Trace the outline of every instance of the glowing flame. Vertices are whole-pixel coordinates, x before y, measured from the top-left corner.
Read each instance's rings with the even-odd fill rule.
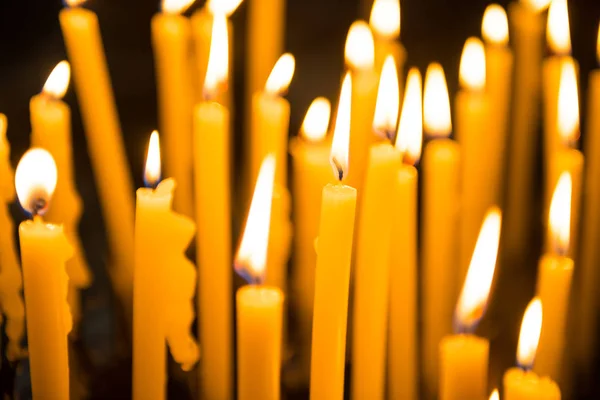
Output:
[[[472,329],[479,321],[482,317],[485,311],[493,279],[497,257],[500,236],[501,220],[501,211],[497,208],[493,206],[488,212],[483,222],[477,242],[471,260],[465,281],[456,309],[456,316],[457,322],[468,330]]]
[[[451,115],[448,90],[445,75],[442,66],[438,63],[431,63],[428,67],[426,72],[424,86],[424,99],[423,103],[424,113],[424,124],[425,130],[429,136],[436,137],[449,137],[452,130]]]
[[[484,90],[486,82],[486,63],[484,46],[480,39],[472,37],[466,41],[461,58],[459,72],[459,79],[462,87],[469,90]]]
[[[275,158],[271,153],[263,160],[255,187],[245,227],[243,232],[241,242],[235,260],[236,269],[243,269],[239,272],[248,273],[256,281],[262,281],[264,277],[265,273],[269,234],[275,171]]]
[[[522,323],[519,337],[517,353],[517,362],[522,368],[529,369],[533,367],[542,327],[542,321],[543,317],[542,304],[540,299],[535,297],[529,304],[525,312]]]
[[[417,68],[411,68],[408,73],[405,93],[395,146],[402,152],[406,163],[413,164],[419,160],[421,154],[423,130],[422,90],[421,79],[421,74]]]
[[[87,0],[65,0],[66,5],[69,7],[75,7],[79,6],[85,2]]]
[[[355,21],[351,26],[349,30],[345,46],[345,56],[346,64],[353,69],[362,70],[372,69],[374,66],[374,61],[375,55],[373,35],[367,23],[363,21]]]
[[[267,80],[266,85],[266,91],[274,95],[279,95],[285,93],[289,87],[295,71],[295,59],[293,55],[289,53],[285,53],[279,58]]]
[[[159,181],[161,176],[161,157],[159,139],[158,131],[154,130],[150,137],[147,154],[144,176],[144,180],[147,187],[152,187],[156,185]]]
[[[600,64],[600,25],[599,25],[597,37],[596,49],[597,55],[597,60]]]
[[[499,393],[498,389],[494,389],[492,393],[490,395],[489,400],[500,400]]]
[[[331,111],[331,105],[328,99],[323,97],[319,97],[314,99],[309,108],[304,119],[301,130],[302,136],[306,139],[312,142],[317,142],[321,141],[325,138],[329,124]]]
[[[229,64],[229,59],[228,28],[226,18],[224,14],[214,14],[213,21],[209,58],[204,86],[205,97],[209,97],[215,94],[220,84],[226,84],[228,80]]]
[[[68,88],[70,79],[70,64],[66,61],[60,61],[55,67],[49,76],[44,86],[42,92],[54,98],[59,99],[63,98]]]
[[[51,197],[56,187],[57,181],[57,168],[54,160],[51,154],[46,150],[39,148],[32,148],[25,153],[18,164],[15,175],[15,185],[18,198],[20,203],[24,210],[33,215],[42,215],[47,211]]]
[[[557,54],[571,54],[570,28],[567,1],[565,0],[552,0],[549,9],[547,23],[546,36],[547,42],[552,53]]]
[[[503,7],[497,4],[490,4],[485,10],[482,23],[482,35],[485,41],[492,44],[505,46],[508,44],[509,34],[508,22],[506,13]]]
[[[571,59],[562,63],[558,99],[557,118],[558,132],[564,144],[569,145],[578,139],[580,126],[579,117],[579,99],[578,92],[577,75],[574,61]]]
[[[162,0],[162,12],[170,14],[179,14],[183,13],[193,4],[195,0]]]
[[[541,12],[545,10],[549,5],[552,0],[521,0],[521,2],[525,4],[528,8],[536,12]]]
[[[373,127],[376,132],[380,132],[384,136],[389,137],[396,130],[399,111],[399,84],[397,70],[394,57],[390,55],[386,59],[383,66],[380,78],[374,118],[373,123]]]
[[[400,15],[400,4],[399,0],[375,0],[371,12],[369,23],[376,35],[388,39],[395,39],[399,37],[400,33],[401,20]]]
[[[560,176],[554,191],[549,212],[549,224],[552,241],[556,253],[561,254],[566,254],[569,246],[570,238],[571,211],[572,191],[572,180],[569,172],[563,172]]]
[[[348,174],[349,160],[350,128],[352,81],[350,73],[346,73],[343,82],[340,94],[331,150],[331,154],[330,158],[334,174],[340,181]]]
[[[244,0],[208,0],[207,5],[208,8],[213,15],[220,15],[229,16],[235,12],[242,2]]]

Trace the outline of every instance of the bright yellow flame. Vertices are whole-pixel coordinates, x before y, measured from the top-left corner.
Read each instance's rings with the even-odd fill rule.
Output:
[[[340,181],[348,174],[349,164],[350,125],[351,115],[352,78],[350,73],[346,73],[343,82],[340,94],[334,131],[332,142],[330,159],[334,174]]]
[[[524,314],[519,337],[517,353],[517,362],[521,367],[529,369],[533,367],[542,327],[542,321],[543,317],[542,304],[541,300],[536,296],[529,304]]]
[[[46,150],[39,148],[32,148],[25,153],[18,164],[15,175],[15,185],[18,198],[21,205],[25,210],[31,214],[44,214],[48,207],[49,202],[56,187],[57,181],[57,168],[54,160],[51,154]]]
[[[488,212],[482,225],[479,235],[471,260],[465,281],[456,309],[456,321],[466,328],[472,328],[482,317],[485,311],[494,275],[498,251],[502,218],[500,210],[496,207],[492,207]]]
[[[266,91],[274,95],[279,95],[285,93],[289,87],[295,71],[295,57],[290,53],[285,53],[279,58],[267,80],[266,85]]]
[[[235,12],[242,2],[244,0],[208,0],[207,5],[208,8],[213,15],[222,15],[229,16]]]
[[[452,130],[451,114],[449,97],[447,84],[443,68],[439,63],[431,63],[428,67],[426,72],[424,86],[424,99],[423,103],[424,113],[424,124],[425,130],[430,137],[449,137]]]
[[[494,389],[492,393],[490,395],[489,400],[500,400],[499,393],[498,389]]]
[[[385,136],[389,136],[396,131],[399,110],[399,86],[398,75],[394,57],[390,55],[385,60],[381,73],[375,110],[373,123],[373,127],[376,132],[382,132]],[[390,135],[386,135],[388,132]]]
[[[471,36],[466,42],[464,46],[461,58],[459,72],[459,79],[462,87],[469,90],[484,90],[486,82],[486,63],[484,46],[480,39]]]
[[[345,60],[347,65],[354,69],[363,70],[372,69],[374,66],[374,61],[375,55],[373,35],[367,23],[360,20],[354,22],[351,26],[349,30],[345,46]]]
[[[144,176],[144,180],[147,186],[151,187],[156,185],[160,179],[161,175],[161,156],[158,131],[154,130],[150,137],[147,154]]]
[[[248,273],[257,280],[263,280],[265,273],[269,234],[275,170],[275,158],[271,153],[263,160],[255,187],[254,192],[242,237],[240,245],[236,255],[235,262],[236,268],[241,269]]]
[[[319,97],[314,99],[309,108],[304,119],[301,130],[302,136],[310,142],[317,142],[321,141],[325,138],[329,124],[331,111],[331,105],[328,99],[323,97]]]
[[[580,115],[577,76],[576,68],[573,60],[569,59],[562,63],[558,98],[557,119],[558,132],[562,142],[567,145],[571,144],[579,138],[580,123],[579,120]]]
[[[549,5],[551,1],[552,0],[521,0],[521,2],[525,4],[528,8],[536,12],[541,12],[545,10]]]
[[[565,254],[569,248],[570,236],[571,212],[572,190],[572,180],[569,172],[563,172],[560,176],[554,191],[549,212],[549,225],[554,251],[559,254]]]
[[[407,81],[396,141],[395,145],[402,153],[406,163],[413,164],[417,162],[420,158],[422,145],[423,127],[422,92],[421,74],[418,69],[413,67],[408,71]]]
[[[399,0],[375,0],[371,11],[369,23],[375,34],[386,39],[397,39],[400,34],[401,19],[400,17],[401,13]]]
[[[562,55],[571,53],[570,27],[569,20],[567,0],[552,0],[549,8],[546,33],[546,39],[549,47],[552,53]]]
[[[507,15],[503,7],[497,4],[490,4],[485,10],[482,23],[482,35],[485,41],[492,44],[505,46],[508,44],[509,34]]]
[[[70,64],[66,61],[62,61],[58,63],[50,74],[44,86],[42,92],[54,98],[59,99],[63,98],[68,88],[70,79]]]
[[[162,12],[170,14],[179,14],[183,13],[193,4],[195,0],[162,0]]]
[[[229,64],[229,52],[227,19],[224,14],[215,14],[213,18],[211,41],[208,65],[204,85],[204,92],[205,96],[210,97],[215,95],[220,84],[226,84],[228,80]]]
[[[87,0],[66,0],[66,5],[69,7],[76,7],[84,3]]]

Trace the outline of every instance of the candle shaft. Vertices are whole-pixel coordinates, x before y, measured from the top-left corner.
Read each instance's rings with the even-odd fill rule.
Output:
[[[440,344],[440,400],[446,400],[485,399],[487,392],[487,379],[489,352],[489,341],[472,335],[456,335],[445,337]]]

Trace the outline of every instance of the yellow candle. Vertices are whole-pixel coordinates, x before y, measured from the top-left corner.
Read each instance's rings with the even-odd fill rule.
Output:
[[[533,366],[542,327],[542,303],[539,298],[534,298],[529,304],[524,315],[520,333],[517,354],[517,362],[521,368],[511,368],[505,374],[503,379],[504,395],[504,400],[561,400],[561,395],[560,390],[556,383],[549,378],[539,376],[530,370]]]
[[[488,212],[483,222],[460,297],[456,306],[455,323],[456,334],[444,337],[439,346],[440,354],[440,387],[439,396],[440,400],[485,399],[487,391],[487,379],[489,352],[489,343],[487,339],[477,337],[473,333],[485,311],[494,275],[500,236],[501,220],[501,214],[499,208],[493,207]]]
[[[357,193],[356,189],[342,184],[348,168],[348,159],[351,111],[351,75],[347,73],[341,90],[334,135],[331,151],[331,162],[335,176],[340,182],[336,184],[332,183],[324,185],[322,192],[321,217],[319,225],[315,279],[314,316],[313,320],[311,370],[310,377],[310,399],[315,400],[340,400],[344,398],[344,380],[348,303],[350,279],[350,271]]]
[[[476,38],[469,38],[466,42],[464,47],[460,65],[460,82],[463,89],[456,95],[455,104],[456,138],[461,147],[461,186],[460,244],[459,271],[457,284],[459,288],[465,278],[469,262],[477,237],[480,223],[488,208],[498,203],[499,193],[499,182],[491,181],[488,174],[495,164],[492,160],[497,159],[498,148],[487,134],[489,107],[487,96],[485,92],[486,78],[486,69],[485,52],[482,42]]]
[[[61,100],[67,90],[70,76],[70,67],[67,61],[63,61],[57,65],[49,77],[41,94],[33,97],[30,103],[32,134],[31,138],[32,146],[43,148],[52,155],[57,165],[58,176],[57,185],[53,198],[53,205],[48,211],[45,218],[52,223],[62,223],[66,235],[74,250],[73,256],[67,263],[67,271],[69,278],[69,304],[75,324],[81,318],[79,290],[88,287],[92,281],[78,232],[79,221],[82,213],[82,202],[76,190],[73,169],[71,130],[71,115],[69,106]]]
[[[259,173],[240,245],[235,260],[236,268],[241,275],[258,284],[243,287],[237,291],[236,297],[237,311],[237,347],[238,355],[237,366],[238,378],[237,387],[239,400],[252,400],[256,399],[275,400],[280,399],[280,364],[281,360],[283,305],[284,296],[279,288],[263,285],[267,256],[267,250],[270,226],[271,202],[273,198],[275,171],[275,157],[270,153],[265,159]]]
[[[394,57],[399,73],[403,73],[406,56],[406,52],[399,40],[401,23],[401,10],[399,0],[375,0],[372,7],[369,22],[369,24],[373,32],[375,49],[375,65],[376,71],[381,71],[385,60],[389,54]]]
[[[452,316],[458,293],[456,285],[450,283],[455,282],[458,270],[458,244],[456,232],[458,227],[459,205],[459,179],[460,149],[458,143],[448,138],[452,130],[449,98],[443,68],[438,64],[433,62],[427,69],[424,88],[424,131],[432,139],[425,148],[422,164],[423,182],[422,230],[421,237],[423,328],[421,348],[422,360],[422,372],[428,396],[437,396],[439,345],[441,338],[452,333]]]
[[[74,6],[61,10],[60,21],[70,62],[73,68],[76,91],[81,110],[91,160],[107,230],[112,260],[115,268],[111,272],[119,294],[127,307],[130,307],[133,273],[133,251],[134,211],[133,188],[121,135],[121,131],[104,53],[97,16],[92,12],[76,6],[82,0],[70,0],[66,3]]]
[[[33,220],[24,221],[19,227],[19,233],[24,282],[24,291],[26,311],[28,347],[32,393],[35,398],[69,400],[69,373],[67,335],[71,329],[72,323],[67,301],[67,291],[68,279],[65,269],[65,262],[72,256],[72,249],[60,225],[45,224],[40,217],[48,208],[49,202],[57,183],[57,169],[51,155],[43,149],[35,148],[28,151],[21,160],[15,174],[16,191],[21,205],[26,211],[34,216]]]

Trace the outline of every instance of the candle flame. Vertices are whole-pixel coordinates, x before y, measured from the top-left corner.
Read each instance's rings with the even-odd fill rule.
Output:
[[[528,8],[534,11],[539,13],[545,10],[549,5],[552,0],[521,0],[521,2],[525,4]]]
[[[580,124],[579,119],[580,115],[577,76],[576,68],[573,60],[569,59],[562,63],[559,91],[558,95],[557,122],[558,132],[562,142],[566,145],[570,145],[579,138]]]
[[[373,35],[367,23],[360,20],[354,22],[351,26],[349,30],[345,46],[345,59],[346,63],[350,68],[360,70],[367,70],[373,68],[375,55]]]
[[[547,23],[546,36],[547,42],[550,49],[553,54],[563,55],[572,53],[571,52],[570,28],[567,1],[565,0],[552,0],[549,7]]]
[[[490,395],[489,400],[500,400],[499,393],[498,389],[494,389],[492,393]]]
[[[448,90],[445,75],[442,66],[438,63],[432,63],[428,66],[425,77],[423,101],[424,123],[425,130],[430,137],[449,137],[452,131],[452,127],[450,105]]]
[[[533,366],[541,332],[543,315],[542,304],[541,300],[536,296],[529,304],[524,314],[519,337],[517,353],[517,362],[523,369],[531,369]]]
[[[572,192],[572,180],[569,172],[563,172],[560,176],[554,191],[549,212],[549,222],[550,232],[555,253],[560,254],[566,254],[569,247],[570,237],[571,212]]]
[[[42,215],[47,211],[51,197],[56,187],[57,181],[57,168],[54,160],[51,154],[46,150],[39,148],[32,148],[25,153],[18,164],[15,175],[15,185],[18,198],[21,205],[24,210],[33,215]]]
[[[396,130],[399,111],[399,85],[397,69],[394,57],[390,55],[386,58],[381,72],[373,123],[374,130],[386,137],[391,137]]]
[[[400,0],[375,0],[371,11],[369,23],[374,33],[379,36],[386,39],[396,39],[400,36],[401,18]]]
[[[154,130],[151,134],[148,147],[145,169],[144,176],[144,181],[147,187],[154,187],[160,181],[161,173],[161,156],[158,131]]]
[[[182,14],[193,4],[195,0],[162,0],[162,12],[170,14]]]
[[[472,330],[483,316],[487,303],[494,275],[498,251],[502,218],[500,210],[496,207],[492,207],[487,213],[483,222],[471,260],[466,278],[458,302],[456,309],[456,322],[468,330]]]
[[[286,92],[289,87],[295,71],[295,57],[290,53],[285,53],[279,58],[270,74],[266,83],[266,91],[271,94],[276,95],[280,95]]]
[[[319,97],[314,99],[309,108],[304,119],[301,130],[302,136],[310,142],[320,142],[325,138],[330,120],[331,106],[329,100],[323,97]]]
[[[422,90],[421,75],[418,69],[413,67],[408,71],[407,81],[396,141],[395,146],[402,152],[405,162],[409,164],[415,164],[420,158],[422,145],[423,129]]]
[[[244,0],[208,0],[207,5],[210,12],[214,15],[223,15],[228,17],[235,12],[242,2]]]
[[[597,38],[596,46],[596,50],[597,60],[599,64],[600,62],[600,25],[599,23]]]
[[[79,6],[85,2],[87,0],[64,0],[67,6],[70,7],[75,7]]]
[[[256,183],[251,203],[241,241],[235,259],[236,270],[243,275],[249,274],[253,281],[263,282],[265,273],[269,235],[275,171],[275,158],[271,153],[263,160]]]
[[[227,20],[225,14],[214,14],[213,19],[211,42],[207,70],[204,85],[204,91],[205,97],[209,98],[215,95],[220,85],[227,84],[229,69],[229,44]]]
[[[70,64],[66,61],[60,61],[55,67],[50,74],[43,88],[42,92],[56,99],[62,99],[64,96],[68,88],[70,79]]]
[[[491,44],[504,46],[508,45],[509,33],[507,15],[503,7],[497,4],[490,4],[485,10],[482,23],[482,35],[485,41]]]
[[[332,142],[330,159],[334,174],[341,182],[348,173],[349,161],[350,128],[351,112],[352,79],[350,73],[346,73],[342,85],[338,106],[333,137]]]
[[[486,63],[484,46],[480,39],[471,36],[466,42],[464,46],[460,62],[459,75],[461,86],[466,89],[476,91],[484,90],[486,83]]]

